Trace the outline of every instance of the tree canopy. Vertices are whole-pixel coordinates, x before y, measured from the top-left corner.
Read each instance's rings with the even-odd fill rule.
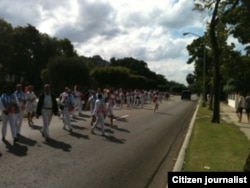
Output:
[[[49,82],[55,90],[56,92],[60,92],[66,86],[81,85],[81,88],[101,87],[153,89],[166,90],[170,91],[172,89],[177,85],[183,88],[187,87],[183,85],[175,82],[170,82],[162,75],[157,74],[149,69],[146,62],[129,57],[125,57],[122,59],[111,58],[110,62],[102,59],[101,55],[95,55],[92,57],[79,56],[74,48],[74,47],[69,39],[58,39],[47,34],[41,33],[33,26],[29,24],[24,27],[19,26],[14,28],[4,20],[0,18],[0,36],[2,40],[0,42],[0,83],[2,87],[6,82],[15,84],[18,82],[24,85],[32,84],[37,88],[42,88],[42,84]]]
[[[225,93],[234,91],[235,92],[239,92],[246,93],[250,91],[250,87],[246,84],[250,82],[250,64],[249,49],[250,35],[248,35],[250,26],[250,16],[250,1],[246,0],[232,0],[228,1],[222,0],[200,0],[196,1],[194,10],[202,11],[206,10],[211,14],[210,18],[205,29],[204,35],[196,39],[189,45],[187,47],[190,57],[187,63],[195,63],[195,69],[194,74],[196,87],[202,89],[202,80],[204,64],[200,63],[205,59],[205,72],[206,76],[205,85],[206,85],[205,92],[211,94],[213,100],[210,106],[213,110],[213,115],[212,122],[219,123],[220,121],[220,116],[219,114],[220,110],[219,103]],[[228,42],[231,37],[235,37],[239,42],[246,46],[245,51],[241,50],[235,48],[235,44]],[[202,54],[202,45],[205,49],[204,57]]]

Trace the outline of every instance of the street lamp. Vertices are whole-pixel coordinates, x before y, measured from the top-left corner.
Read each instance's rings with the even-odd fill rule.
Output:
[[[206,75],[205,71],[206,67],[205,54],[205,43],[203,39],[203,91],[202,102],[202,106],[205,107],[206,105],[206,85],[205,87]],[[198,37],[202,37],[200,35],[190,32],[186,32],[182,34],[185,36],[186,35],[190,35],[188,34],[193,35]]]

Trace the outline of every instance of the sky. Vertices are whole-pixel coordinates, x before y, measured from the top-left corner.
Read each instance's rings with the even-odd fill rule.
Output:
[[[98,55],[103,59],[108,61],[112,58],[120,59],[130,57],[147,63],[149,69],[154,72],[162,75],[169,81],[174,81],[182,84],[187,85],[186,76],[194,71],[194,64],[187,65],[188,55],[186,48],[196,37],[204,35],[206,14],[193,11],[193,0],[59,0],[0,0],[0,17],[9,23],[14,27],[21,26],[25,27],[29,24],[35,27],[42,33],[46,33],[52,37],[60,39],[66,38],[70,40],[78,54],[87,57]],[[184,32],[188,32],[195,33],[184,36]]]

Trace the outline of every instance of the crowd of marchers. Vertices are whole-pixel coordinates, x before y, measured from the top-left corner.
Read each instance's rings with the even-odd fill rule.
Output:
[[[143,108],[145,104],[153,103],[154,107],[153,111],[157,113],[160,102],[164,98],[168,101],[170,96],[168,92],[161,92],[157,90],[147,90],[135,89],[125,90],[121,88],[117,89],[109,88],[90,90],[87,95],[81,91],[79,86],[75,85],[73,88],[67,87],[57,96],[52,93],[50,84],[45,84],[42,91],[39,95],[36,95],[32,84],[25,87],[21,84],[17,84],[15,88],[11,87],[10,85],[6,85],[0,93],[0,105],[2,125],[2,141],[6,141],[7,130],[7,126],[10,126],[11,135],[14,143],[18,142],[21,135],[22,124],[24,116],[27,118],[28,123],[31,127],[34,123],[32,119],[42,117],[42,125],[40,130],[42,135],[48,143],[50,140],[50,133],[49,128],[53,115],[60,116],[63,122],[63,128],[71,132],[73,131],[73,127],[71,124],[71,118],[73,117],[82,115],[82,111],[90,110],[91,116],[91,133],[95,135],[96,127],[100,129],[102,136],[106,135],[104,127],[104,120],[107,116],[110,120],[110,125],[112,128],[114,116],[113,108],[131,108],[135,107],[139,108]]]

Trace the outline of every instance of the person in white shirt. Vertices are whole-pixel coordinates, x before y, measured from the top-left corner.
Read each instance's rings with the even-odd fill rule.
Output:
[[[7,128],[7,124],[9,123],[11,131],[12,137],[14,140],[14,142],[17,142],[18,140],[16,129],[16,114],[19,110],[19,108],[17,104],[18,102],[16,97],[13,93],[13,91],[12,86],[8,85],[6,87],[5,85],[4,91],[2,94],[0,99],[2,104],[2,115],[1,113],[2,121],[2,141],[6,141]]]
[[[37,103],[36,100],[37,99],[36,95],[33,90],[33,86],[31,85],[28,86],[28,92],[27,90],[26,97],[27,101],[26,104],[26,109],[28,122],[30,126],[34,124],[33,120],[33,116],[34,118]]]
[[[113,109],[115,98],[113,94],[113,90],[111,90],[107,92],[107,104],[106,102],[107,108],[107,115],[109,116],[110,120],[110,126],[113,126],[113,117],[114,119]]]
[[[87,101],[86,109],[88,106],[91,114],[91,123],[90,121],[91,127],[96,120],[96,117],[94,113],[95,102],[96,102],[97,97],[94,91],[92,91],[91,90],[90,95],[88,99],[88,103]]]
[[[73,130],[73,128],[71,124],[70,117],[71,114],[74,110],[75,104],[75,100],[73,95],[72,94],[71,88],[67,90],[67,95],[64,96],[61,100],[61,104],[63,104],[63,106],[64,106],[62,111],[63,113],[64,127],[62,128],[66,129],[66,127],[68,128],[71,133]]]
[[[102,96],[103,95],[99,93],[97,99],[95,103],[94,113],[96,117],[96,120],[91,129],[91,131],[94,135],[95,134],[94,130],[97,125],[99,124],[101,129],[102,135],[102,136],[106,136],[104,129],[104,115],[105,117],[107,113],[106,110],[105,106]]]
[[[159,107],[159,101],[160,103],[159,98],[159,94],[160,93],[156,92],[153,97],[154,108],[154,112],[157,112]]]
[[[74,109],[77,109],[78,115],[81,115],[83,103],[82,100],[82,93],[79,88],[78,85],[75,85],[74,88],[74,95],[76,103],[76,107],[78,107]]]
[[[16,114],[16,128],[18,138],[20,136],[21,128],[23,122],[24,112],[25,114],[26,100],[26,95],[24,91],[23,90],[23,86],[21,84],[17,84],[16,87],[16,91],[14,93],[15,97],[16,97],[18,102],[17,104],[19,108],[18,112]]]

